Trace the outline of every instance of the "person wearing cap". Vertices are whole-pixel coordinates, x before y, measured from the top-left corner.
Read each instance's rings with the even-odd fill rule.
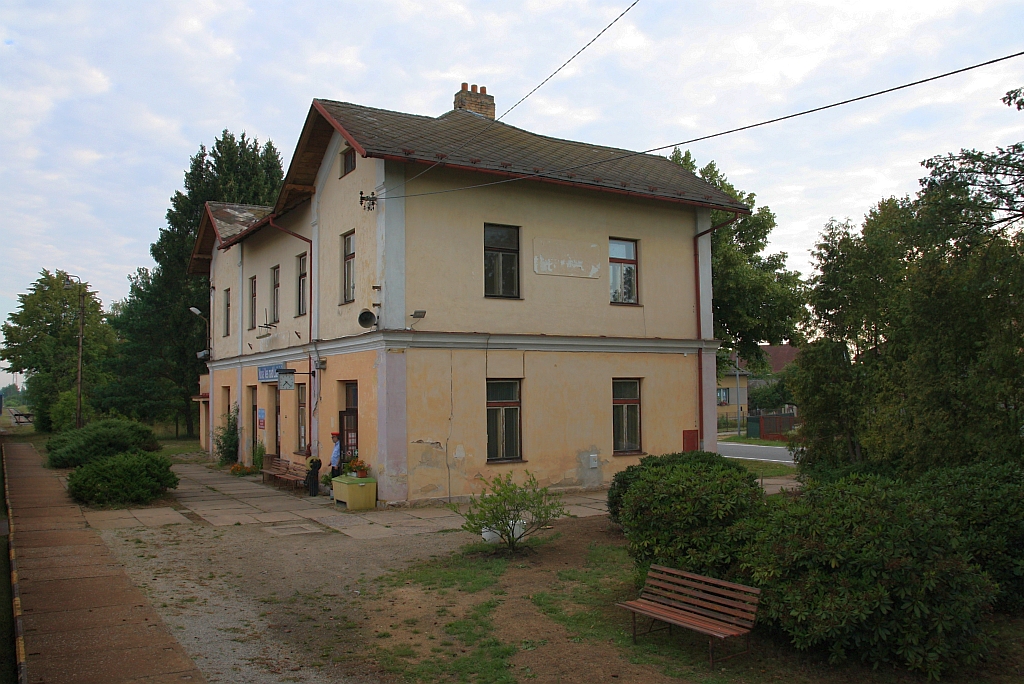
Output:
[[[331,468],[331,478],[338,477],[340,474],[341,453],[340,432],[332,432],[331,437],[334,444],[330,462]]]

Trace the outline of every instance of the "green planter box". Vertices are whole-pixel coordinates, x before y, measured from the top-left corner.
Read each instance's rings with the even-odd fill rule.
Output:
[[[335,503],[341,501],[346,503],[348,510],[363,510],[376,508],[376,492],[377,484],[375,478],[360,478],[348,476],[339,476],[332,479]]]

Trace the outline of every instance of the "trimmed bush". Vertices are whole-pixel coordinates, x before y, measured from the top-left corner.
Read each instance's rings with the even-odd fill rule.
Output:
[[[1024,467],[1018,464],[988,462],[959,467],[936,469],[926,473],[915,483],[918,490],[936,508],[955,520],[961,531],[974,561],[1000,586],[995,607],[1004,612],[1019,615],[1024,607]]]
[[[107,419],[91,423],[80,429],[57,435],[47,442],[48,461],[49,467],[60,468],[77,467],[102,458],[135,449],[150,451],[160,450],[160,446],[151,428],[143,424],[125,419]]]
[[[68,476],[68,493],[79,503],[99,505],[147,504],[170,488],[177,488],[178,478],[171,470],[171,462],[166,456],[135,450],[91,462],[77,469]]]
[[[609,515],[613,522],[620,523],[620,512],[623,497],[633,482],[637,481],[642,473],[650,469],[664,468],[672,466],[678,463],[704,463],[722,466],[746,473],[746,469],[743,465],[725,458],[715,452],[697,451],[692,451],[653,456],[647,456],[641,459],[638,464],[630,466],[614,475],[608,491],[608,503]]]
[[[936,512],[915,493],[895,481],[875,476],[852,476],[843,480],[807,489],[803,496],[771,502],[768,514],[750,526],[759,528],[743,555],[742,566],[752,584],[763,589],[758,621],[775,624],[790,636],[797,649],[826,647],[833,663],[853,654],[870,663],[899,663],[936,679],[950,666],[976,663],[984,654],[989,643],[981,628],[981,619],[996,594],[996,585],[971,561],[963,538],[953,519]]]
[[[715,577],[725,577],[744,546],[745,539],[737,522],[762,512],[764,495],[752,473],[722,464],[693,459],[680,461],[670,465],[643,469],[637,479],[632,482],[622,499],[620,516],[630,553],[636,563],[638,577],[643,577],[652,562]]]

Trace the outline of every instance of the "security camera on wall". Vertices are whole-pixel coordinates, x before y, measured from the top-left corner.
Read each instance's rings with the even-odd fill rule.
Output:
[[[361,327],[366,328],[373,328],[377,323],[377,317],[374,312],[368,309],[364,309],[358,316],[358,322]]]

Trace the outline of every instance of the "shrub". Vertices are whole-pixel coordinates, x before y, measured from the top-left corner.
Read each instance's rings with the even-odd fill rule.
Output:
[[[79,503],[101,505],[147,504],[160,495],[167,489],[177,487],[178,478],[171,470],[171,462],[166,456],[134,450],[91,462],[77,469],[68,476],[68,493]]]
[[[915,485],[934,507],[955,520],[963,535],[972,558],[1000,586],[995,606],[1006,613],[1019,614],[1024,608],[1024,467],[1018,464],[988,462],[959,467],[937,469],[926,472]]]
[[[752,473],[702,458],[677,461],[668,466],[644,469],[623,496],[620,515],[630,554],[637,566],[638,576],[642,576],[653,562],[716,577],[725,576],[743,548],[744,540],[736,523],[762,511],[764,496]]]
[[[253,460],[252,467],[256,473],[263,469],[266,450],[264,443],[258,440],[253,450]]]
[[[106,419],[91,423],[80,429],[60,434],[50,439],[47,444],[48,462],[50,467],[61,468],[76,467],[105,457],[135,449],[155,451],[161,448],[151,428],[140,423],[124,419]]]
[[[701,451],[692,451],[655,456],[647,456],[641,459],[638,464],[630,466],[614,475],[608,491],[608,507],[611,520],[617,523],[621,522],[619,517],[623,496],[633,482],[639,479],[640,475],[648,469],[669,467],[678,463],[707,463],[735,469],[741,472],[747,472],[743,465],[725,458],[716,453]]]
[[[950,665],[976,663],[988,646],[979,622],[995,594],[996,587],[981,570],[971,564],[960,532],[951,518],[935,513],[913,493],[895,481],[875,476],[852,476],[843,480],[807,489],[803,496],[771,502],[768,514],[751,526],[760,528],[743,554],[742,566],[753,584],[763,589],[758,620],[779,626],[799,649],[826,647],[833,663],[853,654],[872,664],[899,662],[936,680]]]
[[[549,492],[547,487],[540,488],[535,477],[527,471],[525,483],[520,486],[513,482],[511,473],[486,481],[484,491],[479,498],[472,497],[467,511],[463,513],[455,503],[451,505],[452,510],[461,515],[465,521],[461,529],[479,535],[487,529],[497,533],[509,552],[514,554],[523,538],[547,525],[553,520],[566,515],[560,496]]]
[[[216,429],[215,434],[215,452],[219,458],[220,466],[237,463],[240,440],[238,430],[238,422],[239,410],[238,405],[234,404],[225,416],[225,425]]]

